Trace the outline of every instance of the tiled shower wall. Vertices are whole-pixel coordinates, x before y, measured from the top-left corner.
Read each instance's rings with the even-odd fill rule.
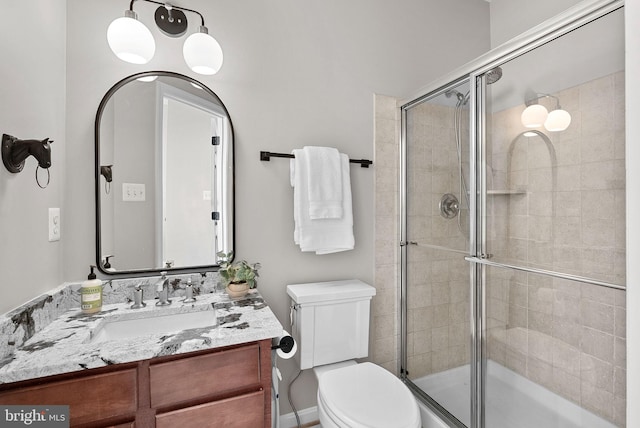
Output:
[[[469,267],[463,256],[468,250],[468,210],[465,196],[461,196],[458,167],[458,157],[454,128],[454,107],[428,103],[423,103],[407,111],[407,191],[408,239],[416,244],[408,245],[407,288],[408,311],[407,316],[407,369],[412,380],[417,378],[469,363]],[[447,220],[439,214],[439,199],[446,193],[453,193],[459,198],[462,209],[459,217]],[[468,142],[468,120],[464,120],[460,136]],[[447,248],[446,252],[433,247]],[[462,147],[462,157],[466,153]]]
[[[410,278],[407,346],[409,376],[415,378],[467,363],[469,354],[468,331],[469,322],[468,267],[461,254],[430,250],[421,246],[411,246],[408,274]],[[373,304],[373,361],[396,373],[399,351],[397,293],[399,289],[399,164],[399,116],[395,98],[375,95],[376,240],[376,260],[375,285],[378,291]],[[413,173],[409,179],[410,195],[418,195],[408,201],[412,238],[426,243],[464,250],[467,243],[456,222],[442,219],[438,211],[438,200],[443,193],[458,192],[456,147],[453,138],[453,109],[439,106],[419,106],[418,114],[412,115],[409,133],[413,136],[409,159]],[[445,138],[451,142],[447,147],[437,144]]]
[[[489,251],[496,260],[568,273],[625,285],[625,242],[624,75],[622,71],[554,94],[572,116],[572,123],[565,132],[545,132],[549,139],[521,136],[520,116],[523,105],[492,114],[488,161],[493,173],[488,185],[524,193],[489,196]],[[487,279],[489,340],[488,347],[490,358],[620,426],[625,426],[626,386],[626,315],[624,291],[571,281],[491,268]]]
[[[375,154],[374,160],[375,188],[375,281],[376,295],[373,299],[372,307],[371,342],[371,360],[397,375],[399,337],[398,330],[398,306],[397,301],[399,257],[398,234],[399,209],[398,204],[399,155],[398,134],[399,121],[395,98],[381,95],[374,95],[375,124],[374,135]]]
[[[468,337],[468,268],[461,255],[429,250],[418,246],[411,247],[408,277],[410,277],[407,345],[409,374],[413,378],[468,363],[469,348]],[[400,338],[398,334],[399,246],[399,122],[397,100],[392,97],[376,95],[375,99],[376,249],[375,286],[378,292],[373,301],[372,328],[372,360],[397,374]],[[410,194],[420,195],[409,202],[411,222],[415,226],[410,235],[423,242],[463,249],[467,244],[457,225],[440,217],[437,208],[440,194],[455,191],[457,184],[455,143],[443,149],[435,143],[446,134],[451,137],[453,132],[447,129],[453,122],[452,109],[435,107],[433,111],[420,113],[414,117],[411,133],[420,136],[411,149],[410,161],[416,174],[409,178]]]

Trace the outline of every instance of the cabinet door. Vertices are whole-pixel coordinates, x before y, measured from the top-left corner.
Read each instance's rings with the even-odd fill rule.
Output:
[[[137,373],[135,368],[114,372],[87,376],[61,381],[56,381],[0,392],[0,403],[7,405],[69,405],[70,413],[70,422],[72,426],[106,419],[121,416],[135,415],[138,406],[137,399]]]
[[[230,398],[161,414],[156,416],[156,428],[172,428],[179,427],[186,428],[215,427],[226,428],[255,428],[264,427],[264,418],[265,392],[262,390]]]
[[[151,365],[149,369],[151,393],[151,407],[156,408],[236,390],[254,385],[258,386],[261,382],[260,369],[260,348],[258,344],[254,344],[210,354],[187,358]]]

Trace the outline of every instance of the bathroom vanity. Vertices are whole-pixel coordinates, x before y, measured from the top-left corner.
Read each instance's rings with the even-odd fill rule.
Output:
[[[31,404],[70,405],[71,426],[113,427],[199,427],[208,426],[235,427],[269,427],[271,423],[270,391],[271,383],[271,340],[263,340],[257,342],[211,350],[152,359],[13,383],[0,386],[0,403],[5,404]]]
[[[241,299],[231,299],[224,293],[199,295],[196,303],[184,303],[175,299],[170,308],[157,308],[151,300],[144,309],[132,309],[130,303],[107,304],[99,314],[83,315],[76,308],[63,312],[21,344],[6,358],[0,360],[0,404],[69,405],[71,427],[200,427],[204,426],[251,427],[271,427],[271,339],[282,334],[282,327],[260,295],[256,292]],[[212,315],[213,325],[194,325],[187,322],[193,314]],[[155,331],[148,329],[161,324],[168,319],[175,325]],[[105,339],[104,332],[121,323],[126,328],[121,331],[111,329]],[[31,311],[29,317],[38,318],[44,314]]]

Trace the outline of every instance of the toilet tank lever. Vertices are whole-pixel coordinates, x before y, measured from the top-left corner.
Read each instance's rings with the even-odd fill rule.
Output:
[[[290,307],[290,324],[292,328],[294,325],[294,311],[296,311],[299,305],[297,304],[291,304]]]

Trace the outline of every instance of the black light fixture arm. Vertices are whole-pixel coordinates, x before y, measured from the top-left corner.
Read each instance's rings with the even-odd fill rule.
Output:
[[[183,11],[191,12],[196,14],[200,17],[201,21],[201,26],[205,27],[205,23],[203,15],[199,12],[195,10],[182,7],[174,5],[170,3],[157,1],[153,0],[140,0],[147,2],[159,5],[164,7],[169,10],[171,9],[175,9]],[[131,0],[129,10],[133,11],[133,5],[136,0]]]

